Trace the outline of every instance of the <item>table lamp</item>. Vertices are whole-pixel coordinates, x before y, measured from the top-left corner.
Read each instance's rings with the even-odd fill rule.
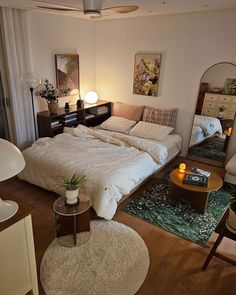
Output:
[[[185,173],[186,171],[186,164],[184,163],[180,163],[179,166],[179,171],[178,169],[179,173]]]
[[[86,103],[91,104],[95,104],[98,100],[98,96],[96,92],[94,91],[90,91],[85,94],[85,99]]]
[[[25,165],[25,161],[22,154],[18,148],[10,142],[6,140],[2,139],[0,139],[0,161],[1,165],[0,174],[0,182],[8,179],[18,174],[19,173],[24,169]],[[16,202],[9,200],[5,200],[3,201],[0,197],[0,222],[2,222],[8,219],[14,215],[17,211],[18,209],[18,205]]]

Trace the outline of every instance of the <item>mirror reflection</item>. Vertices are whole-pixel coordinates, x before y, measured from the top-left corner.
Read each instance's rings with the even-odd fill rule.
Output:
[[[219,166],[223,166],[234,122],[236,107],[236,65],[229,63],[219,63],[209,68],[203,75],[200,82],[198,97],[189,147],[189,157],[196,160]]]

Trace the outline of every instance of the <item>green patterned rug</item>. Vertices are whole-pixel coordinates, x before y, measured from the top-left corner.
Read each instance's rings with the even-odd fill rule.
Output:
[[[223,150],[225,139],[220,137],[215,136],[206,140],[202,143],[198,145],[194,146],[189,149],[189,155],[210,159],[215,161],[224,162],[225,158],[225,153]]]
[[[143,190],[137,198],[129,202],[122,210],[146,221],[163,229],[205,247],[209,246],[207,245],[212,233],[216,227],[227,207],[230,199],[230,193],[231,189],[229,185],[225,184],[219,191],[210,193],[209,200],[206,213],[204,215],[196,213],[190,202],[182,200],[175,200],[167,199],[167,197],[169,186],[168,175],[161,179],[155,179],[147,188]]]

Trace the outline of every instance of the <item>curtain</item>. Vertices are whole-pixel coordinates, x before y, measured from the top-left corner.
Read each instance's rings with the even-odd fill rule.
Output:
[[[33,112],[31,102],[30,90],[24,82],[24,73],[31,72],[29,44],[27,38],[27,13],[25,10],[2,7],[1,10],[1,19],[3,40],[5,47],[5,54],[8,73],[10,93],[11,103],[16,137],[15,140],[17,145],[22,149],[30,145],[35,139],[34,129]]]

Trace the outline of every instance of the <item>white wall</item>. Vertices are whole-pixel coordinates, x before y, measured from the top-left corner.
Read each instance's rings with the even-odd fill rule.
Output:
[[[178,107],[179,110],[176,131],[184,137],[183,155],[187,152],[193,116],[195,109],[200,80],[205,70],[214,64],[222,61],[236,63],[236,38],[233,38],[232,31],[236,24],[236,10],[220,11],[210,12],[136,18],[121,20],[109,20],[96,23],[96,88],[101,97],[112,100],[120,100],[131,103],[147,105],[157,107]],[[155,98],[137,95],[132,94],[132,89],[134,58],[135,53],[140,51],[155,52],[163,52],[163,58],[161,68],[160,91],[159,97]],[[233,134],[236,136],[236,127]],[[233,150],[236,152],[236,145]]]
[[[31,51],[32,66],[34,71],[36,71],[43,79],[47,78],[56,86],[55,59],[54,54],[65,53],[75,53],[79,54],[80,62],[80,85],[81,95],[95,87],[95,36],[94,38],[95,23],[85,20],[57,15],[33,12],[29,12],[28,16],[29,30],[29,35]],[[45,108],[45,102],[42,101],[41,107]],[[65,99],[62,104],[69,99]],[[73,103],[73,98],[71,98],[71,99]]]

